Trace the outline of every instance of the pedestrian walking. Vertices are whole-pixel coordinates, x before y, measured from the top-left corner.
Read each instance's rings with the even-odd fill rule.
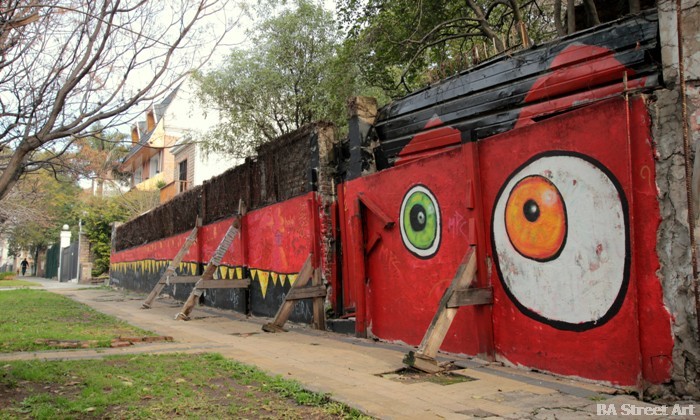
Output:
[[[29,264],[25,257],[25,259],[21,262],[21,270],[22,276],[25,276],[26,271]]]

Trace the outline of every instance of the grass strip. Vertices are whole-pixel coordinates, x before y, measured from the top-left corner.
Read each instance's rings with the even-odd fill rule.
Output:
[[[305,419],[368,418],[357,411],[332,400],[326,395],[306,391],[299,383],[277,376],[273,378],[257,368],[226,359],[218,354],[167,354],[108,357],[100,360],[61,361],[57,362],[25,361],[12,362],[0,367],[0,419],[27,417],[42,419],[96,417],[105,418],[159,418],[182,417],[211,418],[292,418]]]
[[[144,336],[153,334],[101,313],[68,298],[42,290],[19,289],[0,292],[0,308],[4,308],[3,315],[0,319],[0,352],[31,351],[52,349],[58,347],[35,342],[40,339],[57,340],[97,340],[93,347],[109,347],[111,340],[120,336]]]
[[[23,280],[10,279],[4,280],[5,279],[0,279],[0,287],[37,287],[42,286],[36,282],[32,282]]]

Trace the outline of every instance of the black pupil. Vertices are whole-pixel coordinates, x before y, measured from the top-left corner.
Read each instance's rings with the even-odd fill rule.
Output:
[[[411,208],[410,213],[410,220],[411,228],[415,231],[420,231],[424,229],[426,225],[426,214],[425,209],[421,204],[416,204]]]
[[[523,208],[523,212],[526,219],[530,222],[535,222],[539,218],[540,214],[540,210],[538,204],[534,200],[530,199],[525,202]]]

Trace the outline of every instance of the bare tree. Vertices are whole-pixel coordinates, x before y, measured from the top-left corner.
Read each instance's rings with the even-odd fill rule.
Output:
[[[215,47],[236,21],[226,15],[231,13],[228,0],[178,0],[162,1],[134,0],[98,0],[92,1],[70,0],[6,0],[0,7],[0,172],[0,200],[5,198],[23,173],[49,167],[53,169],[59,158],[67,153],[76,138],[93,135],[91,127],[101,125],[100,129],[116,126],[131,117],[129,110],[140,103],[151,101],[173,88],[191,70],[200,68],[210,57]]]

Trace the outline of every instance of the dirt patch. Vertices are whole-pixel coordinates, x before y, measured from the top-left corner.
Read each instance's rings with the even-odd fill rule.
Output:
[[[443,372],[432,374],[427,373],[413,368],[407,367],[394,371],[377,375],[383,378],[402,383],[411,384],[421,382],[429,382],[441,385],[450,385],[458,383],[473,381],[477,379],[468,376],[463,369],[451,366]]]

